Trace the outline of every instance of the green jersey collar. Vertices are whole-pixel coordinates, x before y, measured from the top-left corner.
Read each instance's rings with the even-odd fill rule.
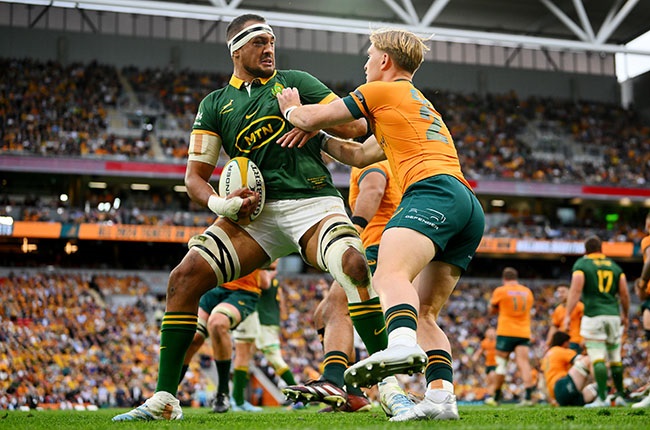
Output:
[[[234,87],[241,90],[245,87],[246,82],[241,79],[237,77],[233,74],[230,79],[229,84]],[[257,81],[261,85],[265,85],[272,79],[276,76],[277,72],[277,70],[275,70],[270,78],[257,78],[252,81],[254,83]]]

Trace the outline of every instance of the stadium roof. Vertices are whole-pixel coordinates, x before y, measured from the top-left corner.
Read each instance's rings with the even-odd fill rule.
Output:
[[[434,33],[437,40],[484,44],[507,44],[536,49],[545,48],[650,55],[650,48],[629,50],[625,44],[650,30],[650,1],[646,0],[190,0],[143,0],[135,2],[128,0],[81,0],[77,1],[41,0],[1,0],[10,2],[134,13],[229,21],[236,16],[246,12],[261,13],[273,25],[297,28],[355,33],[368,33],[369,29],[387,26],[400,26],[422,34]]]

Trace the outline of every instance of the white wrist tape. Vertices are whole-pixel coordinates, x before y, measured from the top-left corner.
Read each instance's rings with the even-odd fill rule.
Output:
[[[291,112],[297,108],[298,106],[295,105],[288,108],[283,112],[283,116],[284,116],[286,120],[290,122],[290,116]]]
[[[208,207],[211,211],[220,216],[224,216],[230,218],[236,218],[237,215],[243,203],[243,199],[239,197],[233,197],[229,199],[223,198],[215,194],[214,194],[209,197],[207,204]]]

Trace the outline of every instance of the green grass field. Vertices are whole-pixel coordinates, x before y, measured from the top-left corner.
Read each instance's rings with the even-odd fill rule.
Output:
[[[90,430],[117,429],[122,430],[159,428],[164,429],[188,429],[197,430],[208,429],[247,430],[300,429],[330,430],[399,428],[420,429],[442,428],[465,429],[507,428],[512,430],[525,429],[605,429],[612,430],[635,429],[650,429],[650,409],[615,408],[598,410],[579,408],[554,408],[543,406],[522,409],[511,405],[494,408],[482,406],[468,406],[460,407],[461,420],[452,422],[420,422],[394,423],[388,422],[379,407],[365,413],[347,414],[343,413],[317,414],[318,407],[312,407],[299,411],[288,411],[283,408],[268,408],[258,413],[231,412],[224,414],[211,414],[207,408],[201,409],[184,408],[185,420],[172,422],[111,422],[111,417],[123,410],[105,409],[94,412],[53,411],[9,412],[0,410],[0,429],[27,430],[85,429]]]

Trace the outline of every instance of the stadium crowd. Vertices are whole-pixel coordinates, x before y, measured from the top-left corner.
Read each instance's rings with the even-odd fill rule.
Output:
[[[63,274],[53,271],[33,274],[11,274],[0,278],[0,409],[41,406],[71,408],[90,405],[100,407],[137,405],[155,389],[160,308],[165,305],[156,301],[144,280],[137,276],[120,276],[100,272],[94,276]],[[490,296],[500,279],[462,279],[438,321],[452,340],[456,389],[459,400],[469,402],[483,399],[487,385],[484,365],[471,359],[487,328],[496,323],[487,313]],[[329,288],[329,279],[319,275],[279,276],[286,297],[287,311],[282,316],[283,355],[299,382],[317,377],[322,358],[322,348],[312,320],[312,311]],[[627,339],[623,348],[626,387],[632,391],[650,379],[646,343],[637,312],[633,312]],[[530,281],[536,299],[533,315],[532,361],[536,365],[546,349],[545,339],[554,305],[554,285],[547,281]],[[205,405],[213,389],[212,383],[201,369],[209,366],[209,348],[204,348],[186,375],[178,397],[187,405]],[[511,370],[506,381],[505,400],[516,398],[519,394],[518,374]],[[274,376],[262,355],[254,357],[258,365]],[[403,378],[407,388],[415,386],[418,376]],[[544,401],[543,389],[535,394],[538,401]]]
[[[2,152],[18,154],[115,157],[138,159],[158,157],[168,161],[185,159],[188,134],[201,97],[227,83],[227,75],[184,70],[140,69],[132,66],[121,69],[96,63],[63,65],[56,62],[42,62],[25,59],[0,59],[0,136]],[[454,93],[425,88],[424,93],[444,116],[455,140],[468,179],[508,179],[560,183],[582,183],[642,186],[650,181],[650,127],[641,120],[633,109],[602,103],[530,97],[522,100],[514,93],[481,95]],[[131,137],[116,137],[106,119],[108,109],[152,112],[151,129],[135,128]],[[538,141],[550,137],[555,149],[555,156],[541,150]],[[345,94],[354,87],[351,83],[331,84],[341,94]],[[183,137],[167,136],[167,130],[183,133]],[[151,141],[150,134],[161,134],[154,145]],[[521,136],[533,130],[533,138],[526,139]],[[129,90],[120,84],[120,76],[128,83]],[[584,150],[595,157],[582,157]]]

